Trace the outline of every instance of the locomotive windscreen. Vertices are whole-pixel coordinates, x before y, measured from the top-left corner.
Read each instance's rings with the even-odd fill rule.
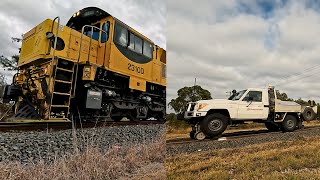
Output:
[[[66,25],[67,26],[78,31],[81,31],[81,28],[85,25],[91,25],[91,24],[96,22],[103,18],[104,18],[111,15],[109,14],[103,10],[99,9],[101,8],[93,7],[87,7],[73,14],[73,15],[69,20]]]

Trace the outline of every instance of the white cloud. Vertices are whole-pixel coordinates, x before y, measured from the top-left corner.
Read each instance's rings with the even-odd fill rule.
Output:
[[[213,97],[218,98],[225,97],[227,91],[234,89],[240,90],[247,87],[264,86],[268,84],[280,84],[276,88],[287,93],[292,98],[302,97],[307,98],[314,97],[319,103],[320,97],[315,88],[320,87],[317,83],[320,73],[318,73],[320,66],[295,78],[287,79],[283,78],[319,64],[319,55],[320,45],[318,41],[320,33],[320,15],[318,10],[305,1],[289,1],[285,4],[281,1],[273,1],[271,10],[255,1],[201,1],[196,4],[188,1],[177,1],[168,4],[168,31],[167,35],[168,57],[168,81],[167,100],[169,101],[176,96],[176,91],[180,88],[186,86],[192,86],[196,76],[198,84],[211,91]]]

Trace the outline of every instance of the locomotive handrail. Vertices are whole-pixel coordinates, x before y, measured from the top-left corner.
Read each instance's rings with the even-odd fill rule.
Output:
[[[103,33],[107,35],[108,33],[105,31],[101,29],[91,25],[84,25],[82,28],[81,32],[80,45],[76,67],[75,77],[73,91],[72,95],[74,96],[75,94],[76,89],[77,85],[78,72],[78,68],[81,54],[82,48],[82,44],[84,32],[85,28],[91,28],[91,34],[89,44],[88,59],[86,60],[87,64],[90,60],[91,45],[92,43],[93,30],[96,29]],[[104,56],[102,57],[106,57],[105,56],[106,50],[106,44],[105,42]],[[100,42],[101,36],[99,36],[99,40],[98,41],[100,47]],[[103,61],[105,61],[105,58],[104,59]]]
[[[60,23],[60,17],[58,16],[56,17],[55,17],[52,23],[52,27],[51,31],[53,34],[54,24],[57,19],[57,24],[58,22],[56,29],[56,33],[54,43],[52,57],[51,63],[50,64],[51,68],[49,81],[49,85],[48,86],[50,90],[51,84],[51,80],[53,72],[53,62],[55,58],[55,54],[57,42],[59,29]],[[51,97],[49,111],[50,112],[51,112],[52,96]],[[56,72],[54,76],[55,78],[56,76]],[[53,93],[53,88],[52,91]]]

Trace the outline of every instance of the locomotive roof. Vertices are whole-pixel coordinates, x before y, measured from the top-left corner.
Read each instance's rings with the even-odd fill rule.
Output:
[[[76,29],[81,29],[84,25],[88,25],[96,22],[100,20],[109,16],[112,16],[115,20],[119,22],[123,25],[134,31],[139,35],[150,42],[153,43],[151,40],[132,28],[118,19],[114,17],[105,11],[99,8],[95,7],[87,7],[83,9],[73,14],[73,15],[69,20],[66,25],[67,26]]]
[[[73,14],[73,15],[69,20],[66,25],[66,26],[70,27],[77,26],[81,26],[79,27],[74,27],[78,29],[79,28],[81,29],[83,25],[90,24],[98,21],[106,17],[111,16],[110,14],[99,8],[95,7],[87,7]]]

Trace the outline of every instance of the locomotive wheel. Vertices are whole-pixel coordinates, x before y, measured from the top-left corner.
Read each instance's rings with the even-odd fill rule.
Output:
[[[203,132],[196,132],[194,135],[194,139],[199,140],[203,140],[207,137],[206,136]]]
[[[228,123],[227,117],[221,114],[216,113],[206,116],[200,123],[200,128],[203,133],[208,136],[211,137],[219,135],[223,133],[227,127]]]
[[[283,131],[287,132],[291,132],[295,130],[297,125],[297,121],[296,117],[295,117],[291,115],[287,115],[282,123],[282,127]]]
[[[272,132],[275,132],[280,130],[280,127],[276,124],[270,122],[266,122],[265,125],[268,130]]]
[[[120,116],[116,116],[111,118],[116,122],[118,122],[122,120],[124,118]]]

